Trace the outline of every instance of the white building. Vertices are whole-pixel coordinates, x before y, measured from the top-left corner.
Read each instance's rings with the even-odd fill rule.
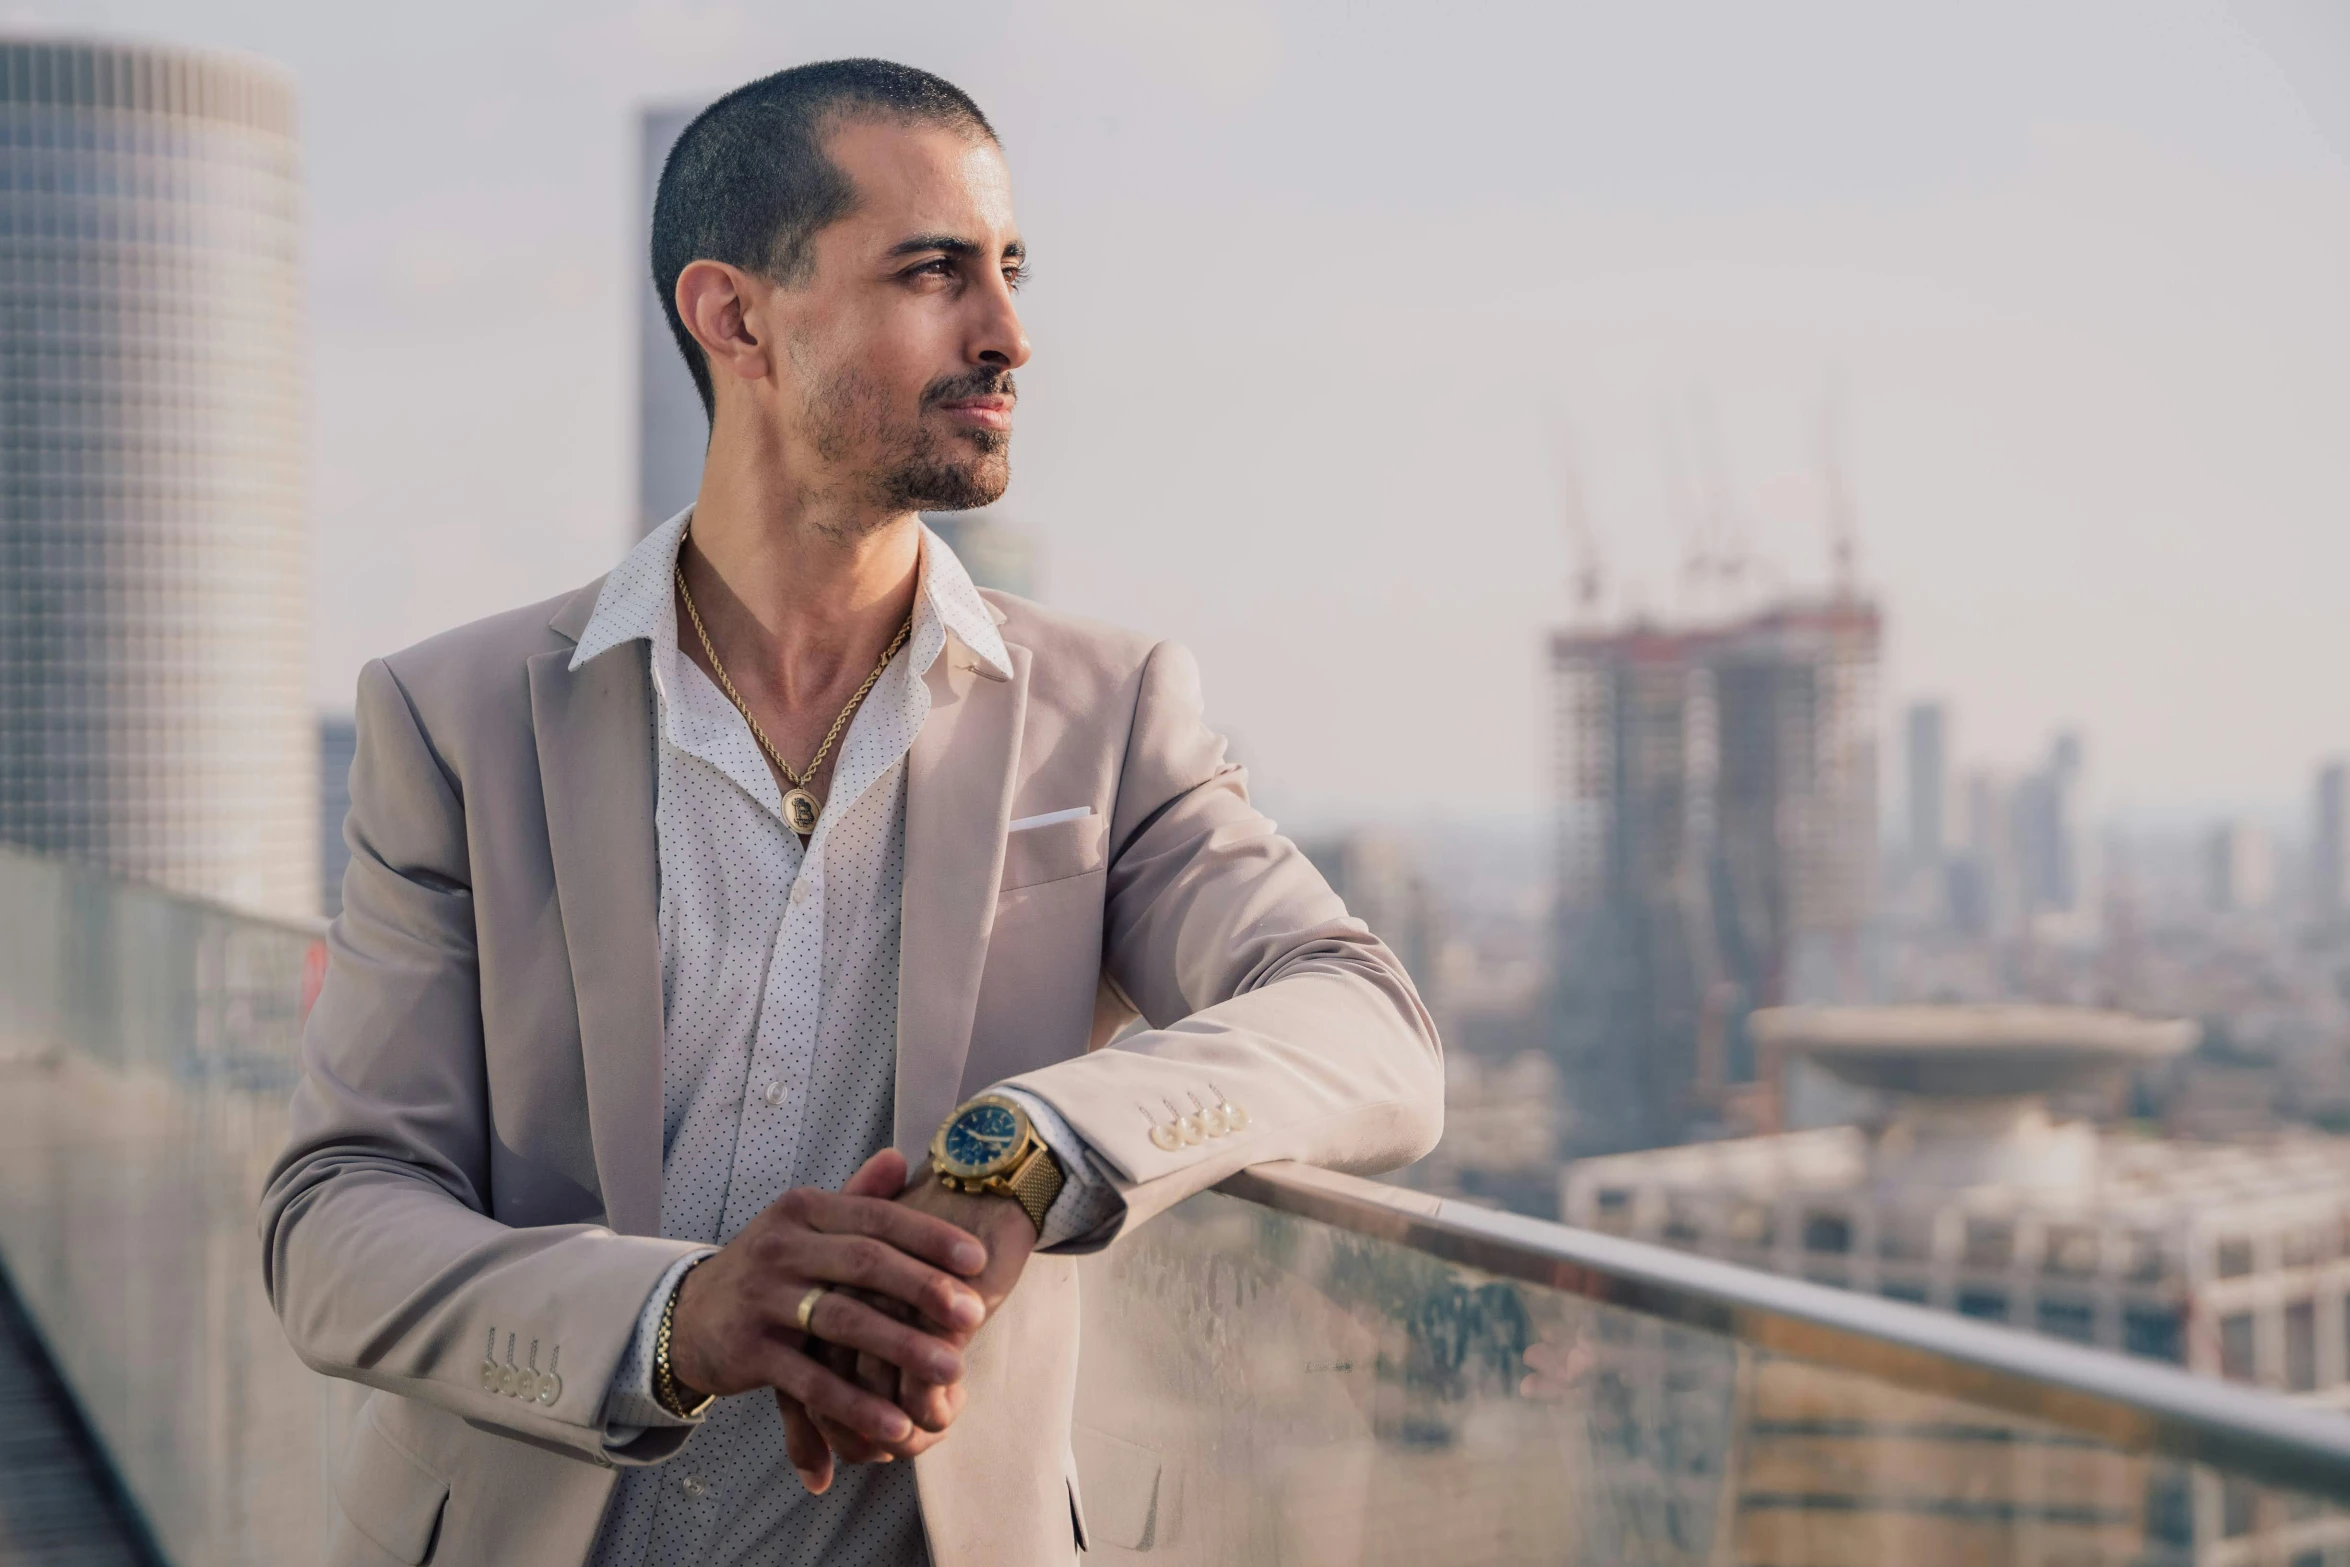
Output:
[[[138,44],[16,38],[0,42],[0,602],[0,840],[101,864],[120,875],[272,912],[314,914],[318,895],[315,733],[306,688],[301,202],[292,81],[265,62]]]
[[[2104,1135],[2051,1109],[2050,1095],[2186,1049],[2196,1028],[2074,1008],[1995,1007],[1799,1008],[1757,1015],[1756,1034],[1778,1049],[1811,1059],[1851,1084],[1893,1095],[1892,1114],[1878,1127],[1844,1126],[1581,1160],[1563,1174],[1562,1212],[1566,1222],[1837,1286],[2008,1324],[2350,1409],[2350,1139],[2309,1136],[2248,1147]],[[2213,1481],[2176,1475],[2179,1560],[2232,1563],[2240,1536],[2257,1532],[2283,1562],[2292,1551],[2350,1547],[2350,1517],[2246,1518]]]

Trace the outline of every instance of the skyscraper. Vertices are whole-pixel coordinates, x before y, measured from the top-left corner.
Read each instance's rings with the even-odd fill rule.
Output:
[[[1858,994],[1859,942],[1875,888],[1877,832],[1874,680],[1881,628],[1874,605],[1842,595],[1822,603],[1786,603],[1725,626],[1680,630],[1652,627],[1559,633],[1552,642],[1557,758],[1557,1038],[1567,1100],[1577,1119],[1570,1150],[1582,1153],[1676,1141],[1758,1073],[1743,1028],[1751,1009],[1800,999],[1833,1000]]]
[[[663,165],[678,136],[705,105],[699,102],[644,107],[639,114],[639,223],[633,270],[633,297],[637,298],[639,423],[637,526],[641,537],[691,503],[697,491],[709,432],[708,422],[690,374],[668,326],[662,301],[650,278],[649,249],[652,211]]]
[[[2320,767],[2315,788],[2310,887],[2312,913],[2321,920],[2333,920],[2350,912],[2350,766],[2337,759]]]
[[[2078,800],[2083,754],[2079,735],[2067,731],[2053,741],[2045,765],[2017,783],[2012,798],[2013,821],[2011,831],[2019,890],[2026,914],[2075,912],[2082,904]]]
[[[1906,849],[1910,870],[1937,876],[1945,858],[1948,815],[1947,713],[1942,703],[1928,701],[1915,703],[1907,711],[1905,729],[1905,759],[1907,796]]]
[[[341,912],[343,881],[350,857],[343,830],[350,807],[350,774],[357,747],[355,717],[347,714],[325,714],[318,719],[318,777],[320,878],[319,911],[330,919]]]
[[[266,910],[310,914],[317,897],[315,738],[305,687],[300,197],[293,84],[266,63],[141,44],[16,39],[0,42],[0,838],[39,851],[95,861],[124,876]]]
[[[2208,834],[2205,845],[2205,893],[2207,907],[2216,914],[2238,914],[2262,911],[2270,905],[2275,891],[2275,866],[2272,844],[2266,831],[2257,823],[2239,818],[2217,825]]]

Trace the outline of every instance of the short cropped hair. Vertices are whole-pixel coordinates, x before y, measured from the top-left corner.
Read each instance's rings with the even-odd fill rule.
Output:
[[[951,83],[920,69],[876,59],[845,59],[795,67],[752,82],[717,100],[687,125],[667,155],[657,187],[649,246],[652,276],[667,321],[708,414],[714,419],[714,392],[707,360],[681,319],[675,300],[678,277],[693,260],[720,261],[789,285],[805,281],[813,266],[813,236],[854,209],[857,194],[845,173],[825,154],[824,141],[842,120],[868,116],[907,123],[939,125],[996,141],[996,133],[974,100]]]

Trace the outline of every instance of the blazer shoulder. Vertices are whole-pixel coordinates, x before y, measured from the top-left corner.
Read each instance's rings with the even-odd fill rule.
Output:
[[[1036,676],[1059,677],[1076,670],[1090,670],[1118,684],[1138,675],[1162,641],[1147,634],[1058,610],[995,589],[980,589],[981,597],[1004,617],[998,629],[1006,643],[1027,647],[1033,655]]]
[[[450,739],[486,724],[528,723],[530,698],[528,665],[544,654],[568,654],[577,642],[566,630],[584,603],[591,609],[602,578],[584,587],[540,602],[510,609],[445,631],[380,659],[425,732]]]

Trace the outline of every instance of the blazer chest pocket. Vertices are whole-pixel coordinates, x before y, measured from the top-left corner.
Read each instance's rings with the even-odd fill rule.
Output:
[[[1085,815],[1044,822],[1008,833],[1006,840],[1004,866],[1000,889],[1004,892],[1078,876],[1101,868],[1105,861],[1107,818],[1091,811]]]

